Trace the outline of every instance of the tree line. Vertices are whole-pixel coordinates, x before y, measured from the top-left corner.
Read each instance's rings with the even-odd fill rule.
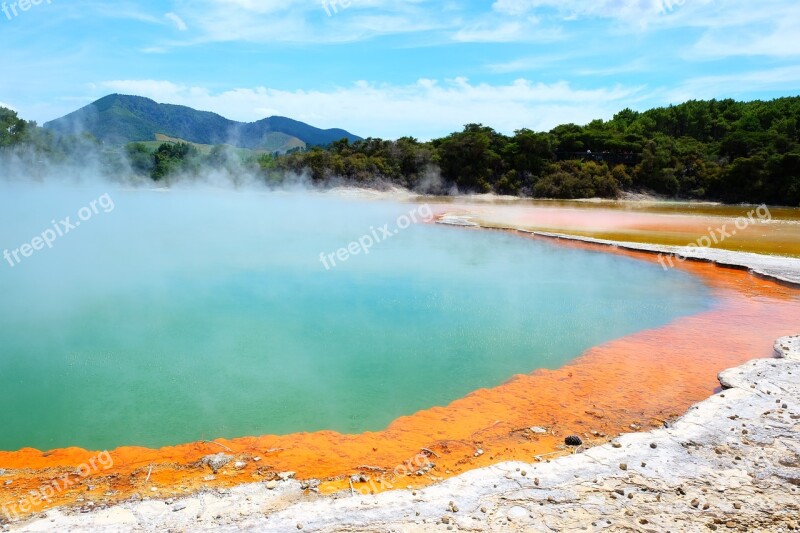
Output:
[[[353,142],[343,139],[325,147],[314,147],[285,154],[260,154],[219,145],[204,153],[191,144],[166,143],[153,150],[137,142],[117,151],[99,146],[105,164],[117,171],[125,164],[135,173],[160,182],[176,175],[190,175],[206,168],[250,173],[269,183],[280,183],[292,175],[303,174],[319,186],[340,183],[371,187],[393,185],[435,194],[492,192],[506,195],[567,199],[597,197],[614,198],[626,191],[651,193],[672,198],[800,206],[800,96],[766,101],[739,102],[732,100],[693,101],[641,112],[625,109],[608,121],[596,120],[584,125],[564,124],[544,133],[521,129],[507,136],[481,124],[468,124],[462,131],[424,143],[409,136],[394,140],[370,138]],[[56,159],[70,156],[70,150],[85,150],[93,139],[60,137],[19,119],[13,111],[0,108],[0,150],[24,148]]]

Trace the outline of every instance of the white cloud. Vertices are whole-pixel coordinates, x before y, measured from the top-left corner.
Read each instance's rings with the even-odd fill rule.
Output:
[[[160,102],[179,104],[214,112],[240,121],[252,121],[272,115],[287,116],[322,128],[341,127],[359,135],[389,138],[411,135],[424,139],[440,136],[459,130],[467,123],[481,122],[506,133],[525,127],[537,130],[547,130],[559,124],[568,122],[585,123],[596,118],[609,118],[620,109],[641,96],[642,88],[616,86],[589,90],[574,88],[567,82],[547,84],[521,79],[505,85],[473,84],[464,77],[442,81],[423,79],[409,85],[378,84],[361,81],[347,87],[337,87],[329,90],[291,91],[263,87],[234,89],[220,93],[213,93],[206,88],[183,86],[166,81],[148,80],[123,80],[104,82],[102,86],[114,91],[145,96]]]
[[[645,25],[654,18],[672,13],[686,4],[698,0],[596,0],[592,1],[578,0],[496,0],[492,6],[494,11],[511,16],[518,16],[530,13],[538,13],[544,10],[556,11],[562,17],[566,19],[573,19],[590,17],[607,18],[614,18]]]
[[[165,18],[173,23],[179,31],[186,31],[188,28],[185,22],[175,13],[170,12],[165,14]]]
[[[666,92],[667,101],[673,103],[681,102],[692,99],[706,99],[749,94],[762,91],[783,91],[793,94],[797,94],[797,89],[800,85],[800,66],[790,66],[764,70],[753,71],[729,75],[707,76],[695,78],[687,80],[677,87]]]
[[[1,101],[0,102],[0,107],[3,107],[9,109],[13,111],[17,111],[14,107]]]
[[[564,38],[563,34],[559,28],[555,27],[551,28],[539,26],[538,19],[531,16],[526,19],[509,21],[483,21],[466,26],[458,30],[453,34],[452,39],[457,42],[498,43],[525,42],[551,42],[560,40]]]
[[[517,59],[501,63],[490,64],[486,67],[490,72],[503,74],[508,73],[538,70],[543,68],[552,66],[563,61],[574,59],[574,56],[564,54],[559,55],[543,55],[527,57]]]
[[[762,24],[754,23],[710,30],[704,34],[694,46],[692,52],[695,57],[708,58],[721,58],[735,56],[795,57],[800,55],[800,9],[794,9],[794,13],[788,13]]]
[[[188,42],[171,44],[171,46],[210,42],[297,43],[335,43],[360,41],[376,36],[419,32],[446,27],[447,23],[439,14],[423,9],[424,0],[352,0],[349,6],[345,8],[340,0],[335,13],[330,4],[327,12],[323,1],[317,0],[201,0],[197,1],[177,0],[174,11],[197,34]]]

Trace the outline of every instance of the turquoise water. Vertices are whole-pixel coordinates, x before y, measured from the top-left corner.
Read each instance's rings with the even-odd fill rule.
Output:
[[[73,214],[105,192],[113,199],[114,210],[100,213],[14,267],[0,263],[0,403],[0,449],[80,447],[104,449],[122,445],[162,446],[203,439],[330,429],[348,433],[381,429],[399,416],[453,401],[476,389],[500,384],[515,374],[562,366],[591,346],[707,309],[711,302],[706,287],[685,274],[627,258],[563,248],[506,234],[417,224],[328,271],[319,259],[387,223],[394,228],[398,216],[420,207],[413,204],[355,201],[311,194],[180,190],[168,192],[108,190],[90,187],[64,189],[5,187],[0,198],[0,249],[13,249],[49,228],[51,220]]]

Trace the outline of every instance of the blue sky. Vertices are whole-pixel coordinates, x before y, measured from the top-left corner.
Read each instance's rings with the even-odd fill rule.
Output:
[[[467,122],[482,122],[508,134],[523,127],[543,131],[561,123],[607,119],[625,106],[640,110],[696,98],[756,99],[800,94],[800,3],[788,0],[501,0],[481,2],[409,0],[179,0],[127,2],[43,0],[23,11],[26,0],[6,0],[0,15],[0,103],[39,123],[58,117],[112,92],[148,96],[160,102],[188,105],[246,122],[280,114],[323,127],[342,127],[360,135],[393,138],[409,134],[424,140],[458,130]]]

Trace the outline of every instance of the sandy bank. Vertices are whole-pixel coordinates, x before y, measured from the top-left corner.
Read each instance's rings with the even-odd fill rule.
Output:
[[[401,490],[370,497],[346,492],[327,498],[303,493],[298,482],[288,480],[271,489],[264,483],[246,485],[227,491],[214,491],[167,503],[155,500],[130,502],[97,512],[80,514],[56,511],[22,526],[12,526],[11,531],[72,531],[175,530],[318,531],[440,531],[455,530],[488,531],[573,530],[695,531],[700,530],[788,531],[800,528],[800,392],[800,336],[780,339],[775,346],[776,359],[757,359],[719,375],[724,391],[700,403],[669,428],[623,436],[611,443],[545,463],[510,462],[478,469],[422,490]]]

